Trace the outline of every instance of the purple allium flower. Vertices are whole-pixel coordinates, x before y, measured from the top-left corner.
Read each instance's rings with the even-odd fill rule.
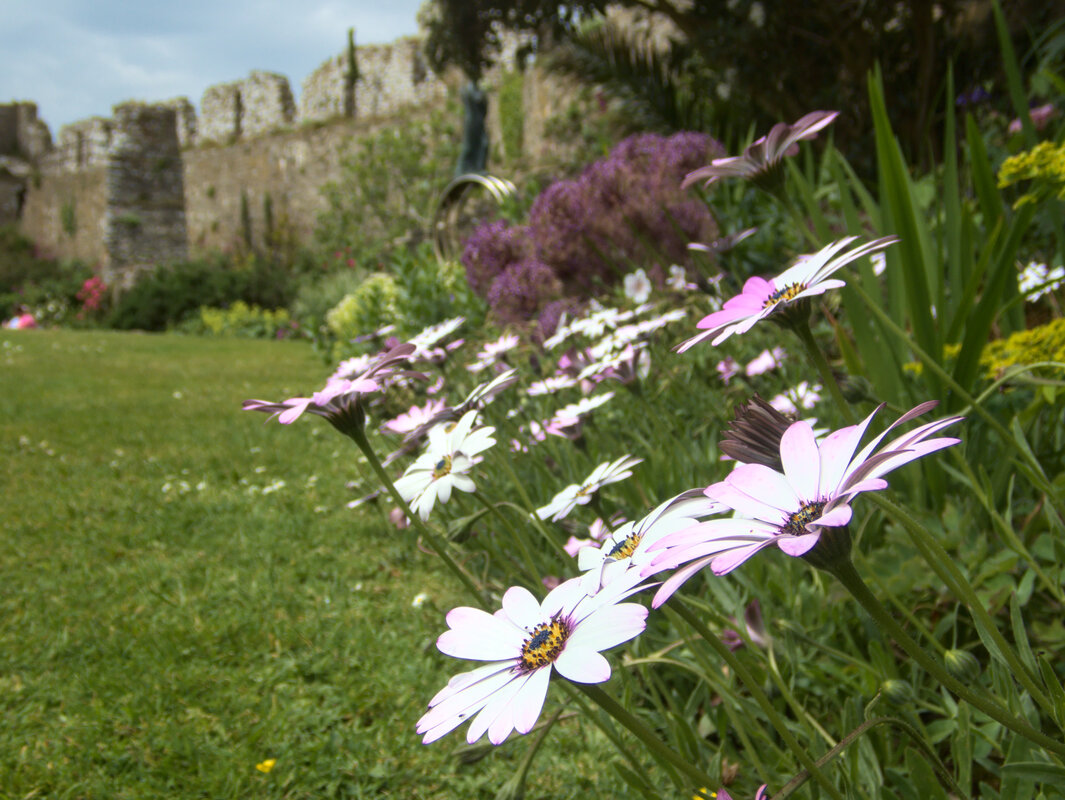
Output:
[[[557,182],[541,193],[530,209],[528,231],[535,244],[537,256],[553,267],[569,293],[587,297],[601,286],[619,282],[632,262],[645,263],[649,274],[664,281],[666,266],[687,260],[687,243],[694,240],[715,239],[717,228],[704,202],[682,191],[679,184],[684,175],[721,151],[720,145],[704,134],[680,133],[670,137],[648,134],[633,135],[616,146],[609,156],[590,165],[577,179]],[[661,264],[647,262],[647,242],[653,242],[661,257]]]
[[[512,226],[502,219],[481,225],[466,240],[461,260],[466,272],[467,280],[472,290],[482,297],[486,296],[494,280],[510,265],[528,258],[533,254],[532,243],[525,228]]]
[[[521,323],[533,318],[548,302],[559,298],[562,286],[551,267],[536,259],[527,259],[510,265],[492,282],[487,298],[491,310],[502,323]]]

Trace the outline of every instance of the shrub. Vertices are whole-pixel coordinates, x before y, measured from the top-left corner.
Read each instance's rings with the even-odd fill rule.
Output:
[[[352,293],[343,298],[338,305],[326,315],[326,323],[330,331],[340,340],[349,340],[362,335],[370,333],[388,324],[393,324],[400,315],[401,303],[400,291],[395,278],[385,273],[375,273],[362,282],[360,286]]]
[[[322,191],[328,207],[319,217],[316,237],[326,253],[352,247],[368,267],[398,244],[411,244],[427,234],[433,206],[450,177],[458,156],[459,138],[455,123],[460,117],[455,107],[436,112],[426,121],[412,123],[405,121],[354,141],[350,153],[342,159],[340,180],[327,185]]]
[[[414,334],[427,326],[458,315],[465,316],[471,326],[479,325],[484,319],[487,308],[483,301],[471,289],[461,264],[451,261],[439,261],[428,242],[418,248],[397,252],[391,264],[391,269],[397,280],[401,293],[402,319],[398,321],[404,333]]]
[[[198,318],[190,318],[180,327],[184,332],[227,337],[254,338],[282,338],[295,333],[298,328],[285,309],[270,310],[238,300],[228,308],[200,307]]]
[[[288,306],[296,287],[293,273],[278,262],[249,253],[235,264],[223,258],[210,261],[194,261],[162,266],[143,274],[137,281],[117,302],[109,320],[111,328],[161,331],[179,324],[191,315],[197,314],[201,306],[226,307],[239,300],[266,308],[279,308]]]

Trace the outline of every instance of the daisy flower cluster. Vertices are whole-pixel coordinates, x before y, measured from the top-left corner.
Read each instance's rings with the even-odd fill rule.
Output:
[[[461,317],[434,325],[403,343],[390,339],[386,351],[344,360],[319,392],[275,403],[249,399],[244,408],[269,413],[286,425],[306,414],[319,415],[353,437],[373,464],[364,428],[393,449],[376,472],[402,520],[448,559],[476,596],[473,604],[451,609],[435,645],[442,654],[474,664],[453,676],[430,700],[414,727],[427,745],[464,726],[468,744],[487,738],[494,746],[532,730],[541,717],[552,679],[587,686],[608,682],[617,669],[604,653],[640,637],[654,613],[698,576],[727,576],[761,552],[775,550],[838,576],[852,549],[849,527],[860,495],[886,490],[891,472],[960,442],[945,433],[961,416],[918,422],[936,403],[919,403],[870,436],[882,405],[857,422],[833,430],[803,418],[832,387],[809,376],[767,401],[757,395],[737,406],[716,447],[685,441],[690,458],[662,455],[670,446],[649,431],[668,431],[672,420],[651,373],[681,372],[695,357],[680,355],[701,344],[704,351],[743,336],[765,320],[808,326],[812,299],[845,285],[844,267],[880,254],[897,239],[846,236],[810,254],[797,256],[777,277],[749,277],[740,291],[694,324],[698,333],[677,345],[669,328],[685,321],[688,307],[702,307],[682,268],[669,274],[670,298],[683,307],[663,309],[649,302],[654,291],[644,269],[627,276],[623,289],[634,307],[619,309],[592,303],[585,315],[563,318],[547,339],[527,341],[512,331],[486,342],[462,365]],[[782,159],[833,121],[836,112],[816,112],[791,125],[778,126],[736,158],[720,159],[688,176],[689,184],[737,176],[779,178]],[[734,382],[727,391],[770,377],[782,384],[796,363],[781,346],[770,346],[745,363],[729,355],[706,362],[703,386]],[[479,383],[458,402],[449,401],[455,379]],[[646,497],[684,475],[696,476],[697,487],[670,486],[657,497]],[[515,364],[530,363],[536,379],[522,382]],[[513,576],[547,591],[542,598],[511,580]],[[365,425],[370,408],[381,412],[379,425]],[[725,415],[715,407],[705,413],[715,426]],[[628,394],[630,420],[615,410]],[[615,393],[599,385],[610,380],[622,384]],[[509,409],[493,402],[509,390]],[[478,558],[453,557],[468,547]],[[511,452],[493,449],[501,437]],[[734,609],[724,623],[738,625]],[[465,564],[476,564],[476,581]],[[379,402],[395,388],[391,403]]]

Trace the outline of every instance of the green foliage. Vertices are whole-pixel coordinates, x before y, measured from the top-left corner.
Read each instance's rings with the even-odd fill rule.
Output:
[[[0,320],[8,319],[22,308],[28,309],[40,323],[63,324],[73,320],[73,309],[78,308],[77,294],[86,279],[94,274],[90,266],[75,260],[59,260],[38,257],[32,242],[21,234],[14,225],[0,226]]]
[[[1005,339],[1000,339],[989,343],[981,354],[980,363],[991,376],[999,376],[1011,367],[1029,365],[1048,362],[1057,362],[1054,372],[1058,378],[1065,374],[1065,319],[1058,318],[1048,323],[1015,333]]]
[[[509,70],[504,74],[498,90],[497,99],[501,129],[501,143],[504,158],[510,161],[520,158],[523,150],[524,117],[524,73],[520,70]]]
[[[315,234],[323,252],[331,252],[351,247],[365,268],[371,269],[392,250],[428,239],[430,222],[439,194],[447,183],[458,154],[460,138],[457,128],[459,113],[452,105],[445,110],[435,110],[426,120],[416,121],[405,119],[364,137],[353,139],[348,154],[341,160],[341,176],[322,190],[328,207],[320,214]]]
[[[479,327],[485,319],[486,304],[470,289],[463,266],[459,262],[438,260],[427,242],[417,248],[398,252],[393,259],[390,266],[400,291],[399,318],[401,332],[411,336],[425,327],[455,316],[465,316],[470,327]]]
[[[72,198],[63,202],[60,207],[60,220],[61,228],[67,236],[72,238],[76,233],[77,229],[76,210],[76,203]]]
[[[213,308],[204,306],[199,309],[199,318],[188,319],[180,328],[183,332],[219,336],[276,339],[294,332],[293,321],[286,309],[269,310],[237,300],[227,308]]]
[[[253,244],[253,231],[249,200],[246,191],[242,190],[240,197],[240,228],[243,241],[245,247],[251,248]]]
[[[333,338],[326,325],[326,315],[348,295],[357,290],[364,277],[364,273],[356,269],[338,269],[316,278],[307,278],[302,283],[291,306],[293,317],[299,321],[304,331],[313,337],[316,346],[329,351]]]
[[[108,320],[110,327],[122,330],[162,331],[176,325],[189,316],[197,314],[201,306],[224,307],[238,300],[271,309],[286,307],[295,294],[296,280],[292,272],[279,263],[266,258],[250,255],[242,262],[232,262],[225,258],[217,258],[212,261],[193,261],[161,266],[140,276],[136,283],[119,298]]]
[[[1065,201],[1065,143],[1061,144],[1045,141],[1028,150],[1007,158],[999,168],[998,177],[998,188],[1004,188],[1022,181],[1032,181],[1030,187],[1014,204],[1015,209],[1028,203],[1038,203],[1042,200],[1052,198]]]
[[[391,275],[384,273],[374,273],[364,280],[354,292],[348,295],[326,315],[326,323],[331,333],[342,341],[349,340],[361,335],[370,333],[388,324],[393,324],[400,315],[400,292],[395,279]]]

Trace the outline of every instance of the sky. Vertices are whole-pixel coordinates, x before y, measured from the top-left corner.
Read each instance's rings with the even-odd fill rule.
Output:
[[[302,80],[328,58],[345,50],[348,27],[355,27],[357,44],[384,43],[417,32],[416,17],[420,0],[0,0],[0,104],[22,99],[37,102],[39,116],[49,125],[54,139],[61,125],[92,116],[111,116],[112,105],[128,100],[160,101],[184,95],[198,108],[206,87],[246,77],[253,68],[285,74],[298,101]]]

